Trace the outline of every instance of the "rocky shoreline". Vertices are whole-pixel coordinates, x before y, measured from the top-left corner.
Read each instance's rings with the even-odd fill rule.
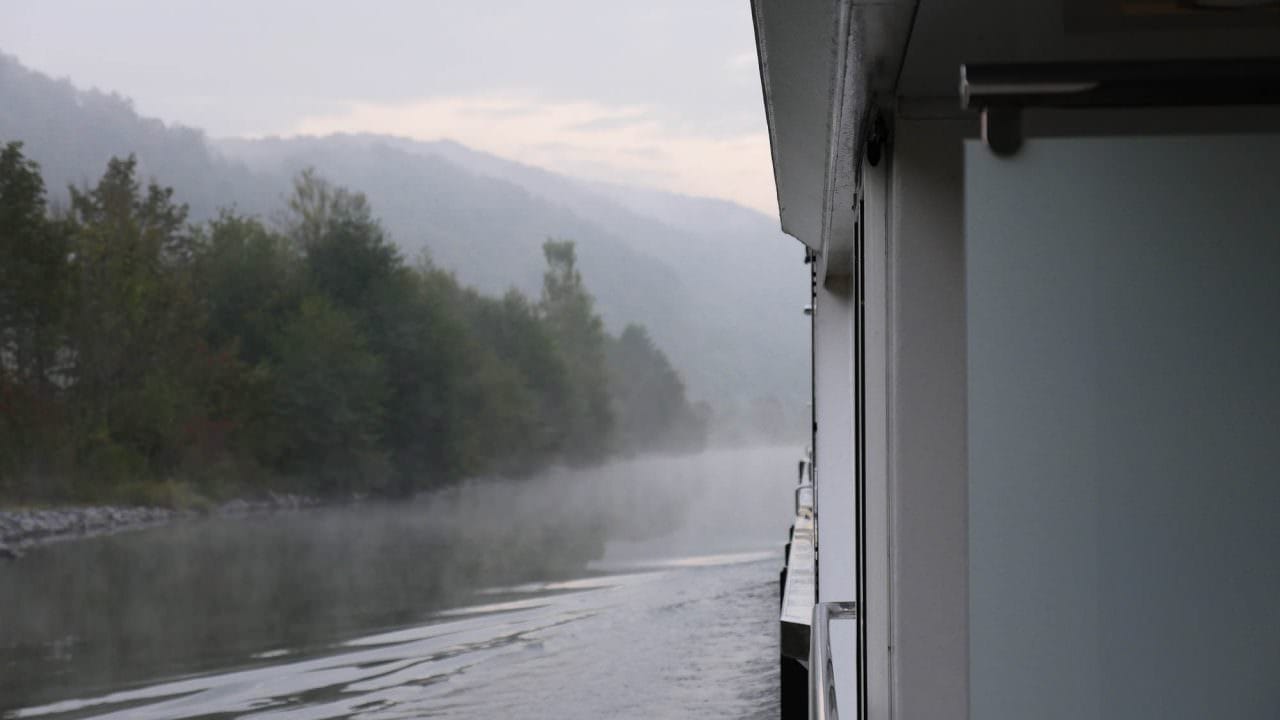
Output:
[[[316,507],[321,504],[317,498],[286,494],[273,494],[262,500],[232,500],[204,513],[156,507],[103,506],[79,506],[32,509],[0,510],[0,561],[18,559],[31,547],[50,543],[157,526],[184,519],[206,516],[236,516]]]

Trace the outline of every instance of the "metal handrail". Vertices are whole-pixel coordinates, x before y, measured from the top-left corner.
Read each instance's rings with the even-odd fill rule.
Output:
[[[830,621],[840,619],[857,619],[856,602],[821,602],[814,605],[811,627],[811,637],[809,667],[810,675],[809,710],[811,720],[838,720],[835,683],[830,644]]]
[[[801,484],[796,487],[794,491],[794,515],[801,515],[801,507],[805,507],[811,514],[813,509],[812,494],[814,487],[812,484]],[[802,506],[801,499],[801,491],[808,489],[811,493],[809,503]]]
[[[805,515],[812,517],[816,503],[813,494],[814,489],[811,451],[807,449],[805,455],[798,463],[797,485],[794,491],[794,515],[800,516],[802,507],[808,508]],[[801,502],[801,492],[806,489],[810,491],[810,502],[804,506]]]

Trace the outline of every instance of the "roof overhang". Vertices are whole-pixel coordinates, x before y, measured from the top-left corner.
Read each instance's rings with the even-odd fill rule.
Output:
[[[846,265],[841,258],[852,251],[859,168],[876,97],[894,92],[917,0],[751,0],[782,229],[824,257],[825,264],[832,269]]]
[[[959,85],[961,65],[1269,58],[1280,48],[1280,9],[1242,2],[1234,9],[1174,2],[1152,4],[1134,0],[1083,3],[1070,0],[751,0],[782,229],[818,253],[828,275],[844,273],[853,242],[863,151],[878,103],[887,121],[897,99],[960,113]]]

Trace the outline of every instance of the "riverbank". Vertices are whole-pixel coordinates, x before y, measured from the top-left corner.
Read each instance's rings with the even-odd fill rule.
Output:
[[[31,547],[50,543],[157,526],[180,520],[210,515],[234,516],[318,507],[322,503],[317,498],[288,494],[272,494],[263,499],[253,500],[237,499],[215,506],[211,511],[179,510],[171,508],[106,505],[39,508],[0,509],[0,560],[18,559]]]

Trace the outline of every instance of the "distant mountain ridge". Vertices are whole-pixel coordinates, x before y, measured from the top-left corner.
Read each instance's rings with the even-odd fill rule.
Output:
[[[807,298],[807,281],[798,244],[782,236],[773,218],[724,201],[579,180],[470,149],[451,141],[426,142],[377,135],[209,140],[201,131],[138,116],[130,101],[117,95],[85,90],[25,68],[15,59],[0,54],[0,141],[23,140],[28,155],[41,163],[54,202],[65,196],[58,188],[97,178],[109,157],[136,154],[143,175],[176,188],[180,200],[190,205],[193,220],[208,219],[225,206],[270,218],[279,209],[293,174],[308,166],[337,183],[365,193],[389,233],[410,257],[425,250],[437,264],[455,272],[461,281],[493,294],[514,286],[536,297],[542,274],[541,242],[549,236],[576,240],[582,271],[608,325],[615,331],[628,322],[644,323],[684,376],[692,398],[710,401],[719,415],[744,416],[762,407],[780,406],[790,431],[798,437],[807,399],[807,326],[799,310]]]

